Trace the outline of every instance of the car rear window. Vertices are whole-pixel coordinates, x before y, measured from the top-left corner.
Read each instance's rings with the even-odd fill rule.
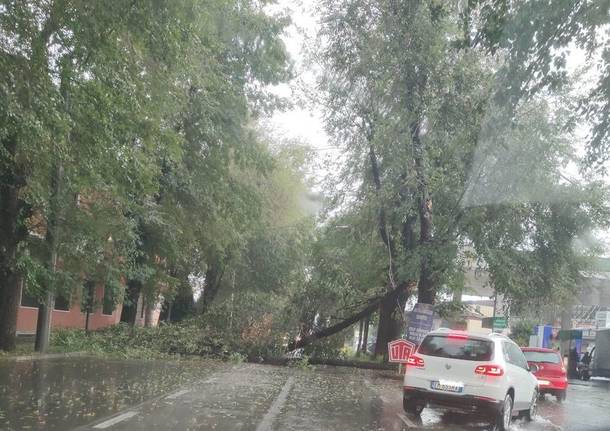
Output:
[[[556,353],[552,352],[525,351],[524,351],[524,354],[528,362],[538,362],[558,364],[561,362],[560,356]]]
[[[418,351],[419,353],[424,355],[456,359],[476,361],[490,361],[493,354],[493,344],[491,341],[460,336],[429,335],[423,341]]]

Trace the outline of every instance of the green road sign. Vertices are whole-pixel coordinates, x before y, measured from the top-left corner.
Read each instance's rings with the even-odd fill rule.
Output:
[[[508,327],[507,320],[505,317],[494,317],[493,320],[493,329],[504,329]]]
[[[507,317],[487,317],[482,319],[482,327],[497,330],[504,329],[508,327]]]

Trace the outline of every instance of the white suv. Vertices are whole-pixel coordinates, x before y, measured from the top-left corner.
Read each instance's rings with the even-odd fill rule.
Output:
[[[403,407],[407,413],[418,415],[428,405],[467,411],[480,411],[490,416],[500,431],[508,429],[513,414],[518,414],[530,421],[536,413],[538,394],[538,383],[536,378],[529,370],[528,363],[520,348],[509,338],[499,334],[480,334],[442,329],[428,333],[415,353],[409,357],[404,379]]]

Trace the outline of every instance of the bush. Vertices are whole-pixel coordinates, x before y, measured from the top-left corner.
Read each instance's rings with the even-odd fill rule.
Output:
[[[518,345],[523,347],[529,345],[530,334],[532,336],[535,324],[534,322],[523,320],[525,321],[520,321],[511,327],[510,336]]]
[[[65,352],[82,351],[100,354],[116,355],[122,357],[155,358],[176,355],[226,356],[229,350],[220,337],[205,333],[194,321],[188,321],[184,323],[171,325],[163,325],[153,328],[132,327],[123,323],[100,330],[87,333],[80,329],[62,329],[53,332],[51,342],[54,350]]]

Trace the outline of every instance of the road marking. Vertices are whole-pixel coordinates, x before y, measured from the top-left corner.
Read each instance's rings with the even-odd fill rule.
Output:
[[[408,427],[415,428],[416,426],[416,424],[414,423],[407,417],[403,414],[399,413],[397,413],[397,415]]]
[[[286,401],[290,390],[293,385],[294,381],[294,377],[289,377],[283,387],[279,395],[274,401],[269,409],[266,413],[261,422],[257,425],[256,431],[270,431],[275,417],[279,414],[282,407]]]
[[[191,390],[185,389],[173,393],[165,397],[166,399],[170,399],[172,400],[177,398],[185,394],[191,392],[189,391]]]
[[[129,411],[127,412],[122,414],[94,426],[93,427],[93,428],[98,429],[105,429],[110,427],[118,423],[128,419],[138,414],[138,412],[136,411]]]

